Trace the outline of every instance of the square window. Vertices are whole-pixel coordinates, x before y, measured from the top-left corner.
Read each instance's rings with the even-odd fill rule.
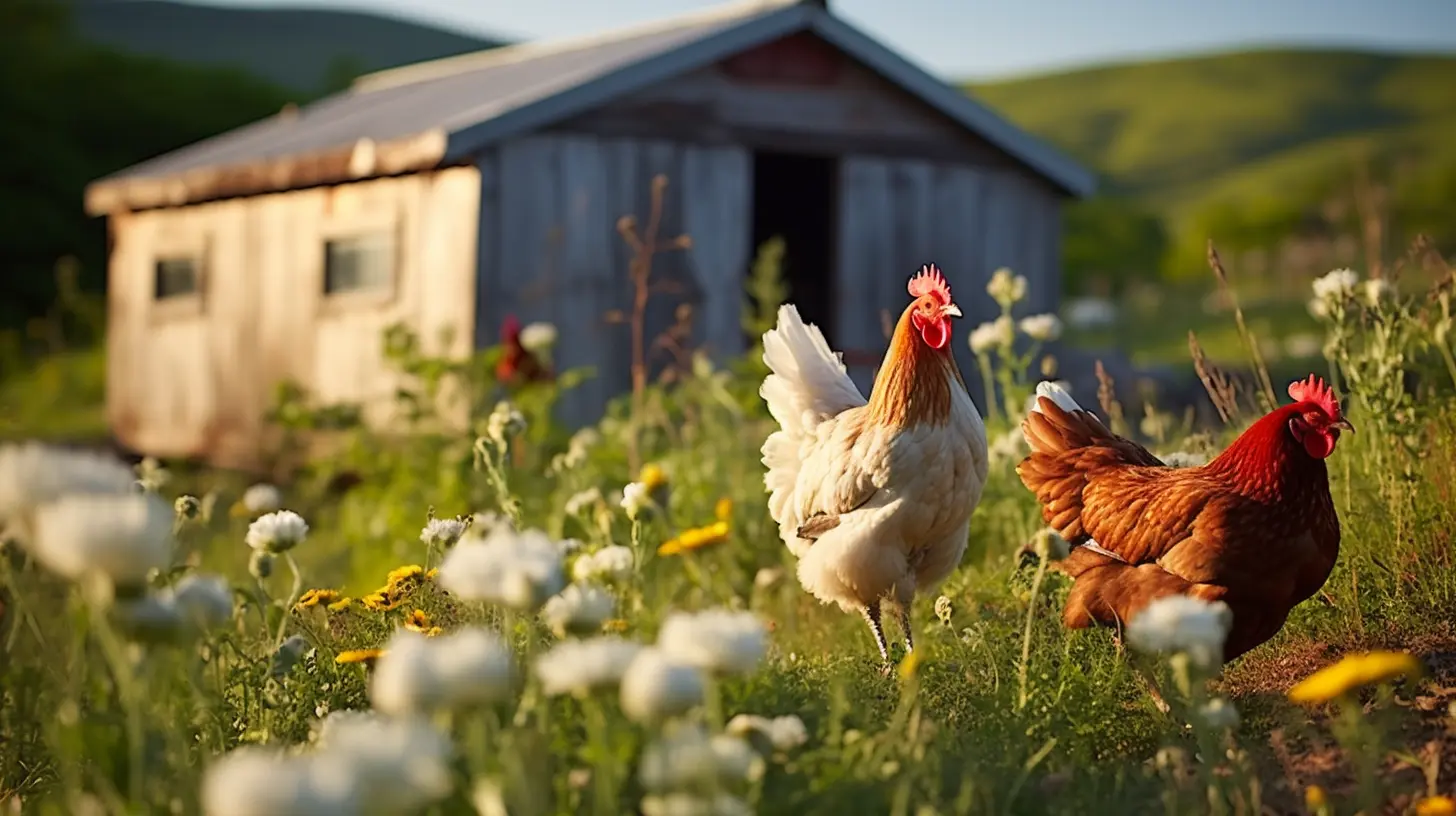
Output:
[[[324,291],[326,296],[354,292],[386,292],[393,284],[395,256],[393,234],[387,230],[365,234],[334,238],[325,242]]]
[[[200,294],[200,264],[195,257],[176,257],[160,258],[155,262],[154,273],[154,299],[158,301]]]

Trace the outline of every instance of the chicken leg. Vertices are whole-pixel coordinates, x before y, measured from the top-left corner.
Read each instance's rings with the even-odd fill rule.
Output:
[[[908,606],[901,606],[898,610],[898,621],[904,635],[907,655],[914,650],[913,639],[913,635],[911,625],[911,616]]]
[[[874,638],[883,662],[889,666],[889,651],[881,620],[881,609],[879,601],[875,601],[863,608],[863,613]]]

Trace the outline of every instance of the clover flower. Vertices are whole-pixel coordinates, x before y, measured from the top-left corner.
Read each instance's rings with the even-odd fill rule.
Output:
[[[751,739],[756,736],[761,737],[773,750],[787,751],[804,745],[808,739],[807,729],[801,719],[795,715],[780,716],[772,719],[757,715],[741,714],[734,717],[727,725],[726,730],[729,734]]]
[[[1003,267],[995,270],[988,282],[986,289],[987,293],[1004,309],[1008,310],[1016,303],[1022,300],[1025,296],[1027,288],[1027,282],[1024,276],[1016,275],[1008,268]]]
[[[72,451],[32,442],[28,443],[0,445],[0,521],[12,520],[25,515],[40,506],[70,495],[127,495],[135,492],[133,471],[114,457],[81,451]]]
[[[1240,723],[1240,716],[1237,707],[1222,697],[1212,699],[1199,708],[1198,715],[1207,727],[1218,730],[1237,728]]]
[[[535,354],[545,354],[553,347],[557,339],[558,333],[556,328],[553,324],[546,322],[532,322],[521,329],[518,338],[521,347]]]
[[[334,721],[321,728],[314,752],[310,757],[313,761],[340,764],[345,775],[352,780],[366,813],[414,813],[447,795],[453,786],[450,761],[452,748],[448,737],[427,723],[413,719],[393,719],[370,714],[339,717],[340,712],[326,718]]]
[[[434,637],[406,629],[397,630],[388,642],[370,681],[370,699],[375,709],[386,714],[396,715],[453,710],[472,705],[503,699],[511,690],[513,659],[509,649],[497,634],[481,628],[470,628]]]
[[[620,545],[610,545],[594,552],[578,556],[572,567],[573,578],[577,581],[587,581],[594,578],[613,579],[623,579],[631,576],[635,562],[635,558],[630,548]]]
[[[171,560],[173,515],[171,508],[153,494],[128,494],[80,493],[57,499],[36,509],[32,518],[33,529],[30,550],[35,559],[48,569],[71,580],[98,580],[108,587],[136,587],[144,585],[151,570],[166,568]]]
[[[766,630],[761,620],[754,614],[723,609],[712,609],[694,613],[677,612],[667,615],[658,637],[658,647],[675,659],[707,671],[724,674],[738,673],[745,674],[756,669],[767,649]]]
[[[564,637],[568,634],[582,634],[600,630],[603,623],[612,616],[615,605],[615,599],[600,587],[584,584],[572,584],[557,595],[547,600],[541,611],[541,617],[558,637]]]
[[[489,603],[525,611],[537,610],[543,602],[565,586],[560,548],[549,536],[538,530],[517,532],[505,527],[498,527],[482,540],[464,539],[448,552],[439,568],[438,581],[440,587],[464,600]]]
[[[624,486],[622,498],[620,504],[629,519],[636,520],[641,516],[643,512],[651,506],[650,490],[641,482],[632,482]]]
[[[1062,325],[1060,320],[1055,314],[1047,313],[1025,317],[1021,319],[1019,326],[1020,330],[1034,341],[1041,342],[1051,342],[1057,340],[1062,334]]]
[[[641,722],[649,722],[685,713],[703,701],[705,688],[703,675],[696,667],[676,660],[659,648],[648,647],[640,649],[621,678],[620,701],[623,711],[629,718]]]
[[[1070,544],[1054,530],[1049,528],[1043,528],[1033,535],[1031,542],[1031,548],[1038,557],[1052,561],[1059,561],[1068,557],[1070,553]]]
[[[360,811],[362,802],[356,776],[345,760],[292,756],[281,751],[257,746],[245,746],[229,752],[211,763],[204,772],[201,793],[201,808],[204,816],[339,816]]]
[[[1210,460],[1207,454],[1182,451],[1175,451],[1160,457],[1164,464],[1171,468],[1200,467]]]
[[[449,547],[458,542],[467,529],[467,525],[464,520],[447,518],[431,518],[421,531],[420,540],[427,545],[432,546]]]
[[[668,728],[658,739],[645,747],[639,765],[639,780],[648,791],[658,792],[708,789],[751,780],[762,774],[762,761],[743,737],[730,734],[709,735],[700,723],[691,723]]]
[[[1342,301],[1353,295],[1358,282],[1358,277],[1355,272],[1347,268],[1334,270],[1314,280],[1312,286],[1315,299],[1328,303]]]
[[[1224,642],[1233,618],[1229,607],[1221,601],[1210,602],[1184,595],[1172,595],[1152,601],[1127,624],[1128,639],[1133,647],[1146,652],[1171,653],[1186,653],[1196,666],[1206,669],[1221,666]]]
[[[247,488],[240,499],[241,505],[249,514],[258,515],[276,511],[282,509],[282,495],[278,488],[271,484],[263,483],[258,483]]]
[[[567,694],[584,697],[595,690],[618,685],[643,647],[639,644],[608,635],[587,640],[569,640],[558,644],[537,658],[536,672],[541,681],[543,693],[552,696]]]
[[[176,609],[182,621],[200,630],[212,629],[232,618],[234,607],[232,592],[226,580],[219,576],[188,574],[161,595]]]
[[[502,400],[496,405],[491,414],[487,417],[486,430],[486,436],[500,447],[507,444],[509,440],[523,433],[526,428],[526,421],[523,415],[515,405],[508,401]]]
[[[254,520],[250,525],[245,538],[245,544],[254,549],[276,554],[290,550],[305,540],[309,527],[301,516],[291,510],[282,510],[266,514]]]

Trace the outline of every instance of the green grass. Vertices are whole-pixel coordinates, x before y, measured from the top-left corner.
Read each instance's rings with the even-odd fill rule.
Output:
[[[43,357],[21,373],[0,380],[0,440],[36,438],[60,442],[93,443],[104,441],[109,434],[104,415],[105,355],[100,345]]]
[[[1279,636],[1232,666],[1210,692],[1230,695],[1245,720],[1232,734],[1184,726],[1186,710],[1160,716],[1106,631],[1065,631],[1057,615],[1068,583],[1054,574],[1033,594],[1034,558],[1018,552],[1040,527],[1038,508],[1012,472],[1013,458],[998,459],[972,523],[970,548],[960,569],[942,589],[950,615],[938,621],[934,592],[915,605],[919,660],[883,677],[862,620],[813,602],[796,584],[793,564],[766,512],[757,448],[772,426],[755,393],[762,372],[750,358],[722,371],[697,369],[669,388],[650,390],[635,417],[620,403],[599,426],[600,440],[566,462],[570,434],[545,419],[558,392],[547,386],[515,394],[527,423],[504,466],[477,458],[470,436],[439,427],[427,413],[405,438],[352,430],[285,485],[285,504],[309,519],[310,537],[294,551],[306,587],[331,587],[358,598],[378,587],[395,565],[438,562],[418,539],[429,509],[441,516],[518,508],[525,526],[582,541],[587,552],[614,542],[638,550],[640,571],[610,584],[623,637],[650,643],[670,610],[726,607],[753,611],[768,627],[767,651],[754,671],[725,677],[694,714],[715,731],[735,713],[799,716],[809,735],[803,746],[765,752],[763,777],[726,783],[760,813],[978,813],[1203,812],[1211,784],[1220,798],[1259,797],[1278,812],[1301,812],[1304,785],[1324,785],[1340,813],[1352,813],[1358,794],[1351,761],[1418,747],[1443,732],[1452,677],[1435,654],[1456,647],[1456,574],[1451,569],[1456,412],[1450,381],[1412,346],[1393,370],[1424,375],[1409,403],[1391,403],[1368,344],[1387,325],[1430,338],[1429,314],[1355,318],[1341,358],[1359,375],[1342,395],[1360,434],[1343,438],[1331,462],[1332,492],[1344,529],[1340,561],[1321,594],[1298,607]],[[369,707],[367,670],[333,662],[342,650],[380,646],[408,612],[418,607],[447,629],[476,624],[505,630],[522,666],[556,641],[531,615],[463,604],[428,582],[403,592],[393,611],[286,612],[293,581],[283,562],[261,583],[248,574],[247,519],[231,512],[245,483],[235,474],[179,469],[159,489],[169,503],[182,492],[203,496],[203,515],[179,527],[179,560],[230,579],[237,605],[233,621],[199,640],[111,649],[112,624],[87,615],[79,594],[12,551],[4,561],[7,659],[0,668],[0,798],[13,792],[35,813],[77,812],[87,801],[107,812],[196,811],[202,775],[219,754],[245,744],[305,743],[322,713]],[[612,694],[542,700],[529,679],[523,690],[496,704],[441,720],[462,752],[450,769],[451,791],[430,813],[469,813],[468,793],[480,778],[501,781],[513,813],[634,812],[645,793],[636,769],[657,730],[627,721]],[[1432,657],[1433,683],[1407,686],[1417,706],[1392,705],[1388,691],[1375,695],[1367,724],[1386,747],[1336,750],[1327,711],[1295,707],[1281,696],[1291,683],[1349,649],[1402,647]],[[669,476],[662,512],[634,527],[610,497],[632,478],[632,438]],[[411,388],[423,395],[442,371],[464,380],[483,434],[493,403],[487,363],[447,366],[406,353],[396,362],[419,375]],[[685,555],[656,556],[657,545],[685,528],[709,524],[724,497],[734,500],[728,540]],[[1428,789],[1414,770],[1386,767],[1376,778],[1380,795],[1398,811]],[[307,639],[308,649],[290,670],[270,676],[280,626]],[[564,511],[568,498],[595,487],[604,497],[574,516]],[[1031,641],[1021,705],[1022,638],[1029,617]],[[1171,689],[1167,662],[1153,661],[1163,689]],[[340,473],[352,474],[358,484],[340,494]],[[1220,446],[1239,429],[1213,429]],[[144,683],[145,693],[128,693],[128,677]],[[1278,319],[1250,307],[1250,321]]]

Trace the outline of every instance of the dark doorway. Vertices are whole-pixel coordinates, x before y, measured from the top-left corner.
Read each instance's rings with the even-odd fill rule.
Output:
[[[835,348],[835,230],[837,219],[836,193],[838,160],[833,157],[767,152],[754,154],[753,183],[752,246],[754,253],[768,240],[780,236],[785,244],[782,271],[789,290],[789,302],[794,303],[803,319],[820,327],[831,346]]]

